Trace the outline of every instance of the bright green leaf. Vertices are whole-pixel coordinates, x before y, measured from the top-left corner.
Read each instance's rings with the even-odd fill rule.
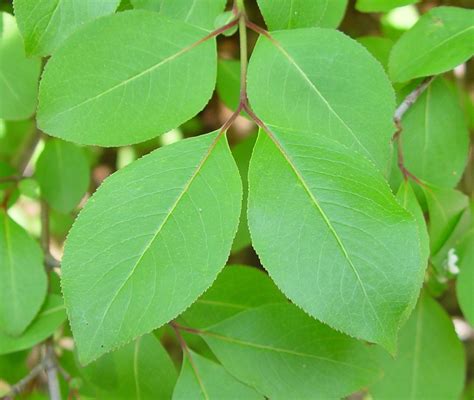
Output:
[[[90,174],[88,161],[82,149],[73,144],[56,139],[47,141],[43,150],[37,162],[35,176],[40,186],[42,197],[55,209],[63,213],[67,213],[73,210],[78,204],[86,192],[89,186]]]
[[[430,296],[423,294],[413,314],[400,332],[399,349],[395,359],[378,348],[379,361],[384,369],[384,378],[372,386],[371,392],[375,400],[411,399],[416,400],[429,399],[458,400],[463,388],[465,369],[465,359],[463,347],[454,330],[453,324],[446,312]]]
[[[391,153],[390,139],[393,134],[394,92],[381,66],[363,46],[338,31],[313,28],[273,32],[274,42],[264,37],[260,38],[253,53],[249,66],[248,85],[249,99],[255,112],[268,126],[328,137],[359,151],[373,160],[382,171],[388,170]]]
[[[418,231],[415,220],[399,205],[382,176],[369,161],[357,153],[315,134],[303,134],[274,129],[271,137],[261,132],[254,150],[249,170],[249,206],[248,217],[253,243],[262,263],[278,286],[289,298],[312,316],[349,335],[380,344],[394,352],[396,345],[396,336],[400,325],[414,306],[423,277],[424,267],[421,257]]]
[[[68,236],[62,266],[62,287],[81,363],[87,363],[123,344],[166,323],[190,306],[212,283],[227,260],[240,215],[242,190],[239,174],[225,138],[213,133],[183,141],[161,148],[120,170],[106,180],[85,206]]]
[[[218,64],[216,88],[218,94],[223,103],[231,110],[236,110],[239,104],[240,98],[240,62],[236,60],[219,60]]]
[[[212,286],[181,316],[187,325],[196,328],[203,328],[208,327],[245,310],[266,304],[286,302],[286,299],[267,275],[255,268],[240,266],[228,266],[222,271]]]
[[[210,31],[214,28],[214,22],[217,16],[222,13],[226,5],[227,0],[130,0],[135,8],[159,12],[162,15],[176,20],[180,20],[192,25],[200,27]]]
[[[389,65],[390,74],[394,82],[407,81],[414,78],[438,74],[450,70],[469,59],[474,53],[474,10],[452,7],[435,7],[421,17],[414,27],[402,35],[392,50]]]
[[[242,178],[243,186],[243,204],[247,205],[248,191],[248,169],[250,160],[257,135],[253,134],[247,138],[233,148],[232,152]],[[232,250],[233,252],[237,252],[252,244],[248,227],[246,207],[243,207],[241,214],[239,226],[236,236],[233,243]]]
[[[357,0],[356,7],[357,10],[363,12],[385,12],[389,11],[394,8],[399,7],[405,6],[411,4],[417,3],[421,0]]]
[[[256,391],[240,382],[231,375],[220,365],[201,356],[196,353],[189,351],[183,358],[183,363],[181,372],[173,394],[173,400],[235,400],[239,399],[244,400],[264,399]]]
[[[46,273],[44,269],[42,252],[38,244],[0,208],[0,332],[15,336],[21,334],[34,318],[40,309],[46,295],[47,287]]]
[[[40,73],[40,60],[36,58],[26,58],[23,46],[23,40],[18,30],[15,18],[9,14],[1,12],[0,20],[4,27],[0,30],[0,118],[15,120],[24,119],[29,117],[33,114],[36,107],[36,102],[38,87],[38,81]]]
[[[137,10],[123,12],[94,21],[72,35],[48,62],[41,82],[38,115],[38,125],[48,134],[81,144],[95,144],[105,146],[117,146],[145,141],[171,130],[191,118],[203,108],[213,93],[216,76],[216,51],[214,38],[198,44],[207,32],[179,21],[173,21],[151,12]]]
[[[122,348],[104,356],[97,361],[80,370],[87,380],[97,388],[97,398],[111,400],[127,400],[131,399],[152,400],[161,400],[170,399],[177,379],[177,373],[173,364],[165,349],[153,334],[149,334],[142,337]]]
[[[420,242],[422,258],[425,267],[426,265],[430,254],[429,239],[425,218],[423,212],[412,187],[408,181],[404,181],[401,185],[396,196],[402,206],[413,215],[417,223]]]
[[[113,13],[121,0],[14,0],[14,9],[20,30],[25,40],[25,47],[27,55],[35,55],[46,56],[52,54],[65,40],[72,33],[85,23],[98,17]]]
[[[443,187],[454,187],[460,180],[466,165],[469,149],[469,134],[462,111],[457,97],[445,80],[438,78],[433,82],[406,113],[402,120],[403,132],[401,137],[405,165],[409,171],[422,180]]]
[[[467,196],[457,190],[430,186],[423,186],[429,212],[429,232],[430,238],[431,252],[434,256],[449,238],[461,218],[463,212],[468,206],[468,200]]]
[[[277,30],[314,27],[335,28],[339,25],[344,15],[347,5],[347,0],[319,0],[315,1],[301,0],[257,0],[258,4],[269,30]]]
[[[474,228],[471,229],[460,244],[459,265],[460,272],[457,279],[456,292],[459,303],[464,315],[471,325],[474,327]]]
[[[33,347],[36,344],[44,340],[48,337],[53,334],[56,329],[61,325],[66,318],[65,309],[61,297],[56,295],[49,295],[46,300],[39,314],[22,334],[16,337],[10,336],[0,332],[0,354],[12,353]]]
[[[246,311],[226,320],[211,328],[202,335],[226,370],[243,382],[253,387],[271,399],[311,399],[316,397],[321,399],[340,398],[353,392],[374,381],[379,374],[378,368],[373,362],[370,349],[367,345],[344,335],[311,318],[295,306],[290,304],[273,304]]]

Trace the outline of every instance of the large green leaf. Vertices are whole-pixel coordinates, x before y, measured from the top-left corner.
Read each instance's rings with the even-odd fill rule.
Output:
[[[431,252],[434,256],[440,250],[453,232],[461,219],[463,212],[469,205],[468,197],[461,192],[453,189],[442,188],[431,186],[423,186],[429,213],[429,231]]]
[[[4,209],[0,208],[0,332],[15,336],[21,334],[34,318],[38,312],[45,298],[47,289],[47,279],[43,264],[43,258],[41,250],[38,244],[18,225],[7,215]]]
[[[471,230],[466,235],[459,246],[460,250],[460,266],[459,264],[460,272],[457,279],[456,290],[458,301],[464,315],[471,325],[474,327],[474,227],[471,227]]]
[[[0,354],[4,354],[16,352],[33,347],[36,344],[42,341],[53,334],[56,329],[65,321],[66,317],[65,309],[61,297],[56,295],[51,294],[47,298],[40,312],[37,316],[24,332],[19,336],[14,337],[5,334],[0,331]]]
[[[170,18],[183,21],[193,25],[201,27],[208,30],[212,30],[217,16],[224,11],[226,0],[131,0],[131,2],[136,9],[145,9],[158,12],[162,15]]]
[[[0,30],[0,118],[17,120],[27,118],[31,116],[35,110],[38,87],[38,81],[40,73],[40,60],[36,58],[26,58],[23,46],[23,40],[18,30],[15,18],[9,14],[5,13],[0,13],[0,25],[3,27]]]
[[[363,12],[385,12],[389,11],[394,8],[416,3],[421,0],[357,0],[356,7],[357,10]]]
[[[245,310],[266,304],[286,302],[286,299],[267,275],[255,268],[240,266],[228,266],[222,271],[214,283],[181,317],[188,325],[194,328],[203,328],[208,327]]]
[[[115,400],[141,399],[160,400],[170,399],[177,379],[177,372],[169,356],[159,341],[152,333],[142,337],[122,348],[104,356],[97,361],[79,370],[97,389],[97,398]]]
[[[46,142],[44,149],[37,162],[35,175],[41,190],[41,194],[53,208],[63,213],[68,213],[74,209],[87,191],[89,184],[89,163],[82,149],[72,144],[57,139],[53,139]]]
[[[474,54],[474,10],[452,7],[435,7],[420,18],[416,25],[404,34],[395,45],[392,51],[389,64],[390,75],[395,82],[407,81],[414,78],[437,74],[447,71],[464,62]]]
[[[421,207],[418,201],[415,193],[411,185],[408,181],[404,181],[400,186],[396,196],[402,206],[413,215],[417,223],[422,257],[423,265],[426,267],[430,253],[429,238],[425,218]]]
[[[240,178],[225,137],[213,132],[207,135],[181,141],[160,149],[120,170],[107,179],[84,207],[68,236],[62,266],[62,287],[73,333],[77,343],[79,358],[82,363],[88,363],[102,354],[130,341],[139,335],[147,333],[172,319],[193,303],[212,283],[225,263],[237,228],[240,213],[242,192]]]
[[[381,344],[392,351],[395,350],[397,332],[401,323],[414,306],[422,280],[424,268],[421,258],[418,230],[414,218],[399,205],[382,176],[367,159],[337,143],[315,135],[273,129],[272,136],[261,133],[255,147],[249,170],[249,202],[248,217],[253,244],[264,266],[282,291],[293,301],[313,316],[335,328],[353,336]]]
[[[318,0],[314,1],[302,0],[257,0],[260,9],[267,25],[270,30],[276,30],[315,27],[332,28],[336,28],[340,23],[344,15],[347,5],[347,0]]]
[[[465,371],[465,359],[463,347],[454,330],[452,322],[447,314],[439,304],[427,295],[422,295],[414,312],[400,332],[399,349],[395,359],[378,348],[377,354],[384,371],[384,378],[373,385],[371,391],[375,400],[411,399],[415,400],[434,399],[452,400],[459,399],[463,387]]]
[[[392,119],[394,111],[394,92],[381,66],[363,46],[337,31],[324,29],[313,28],[273,32],[274,42],[262,36],[256,46],[249,65],[248,84],[248,93],[253,109],[264,122],[271,127],[320,135],[334,139],[349,147],[359,151],[375,161],[378,167],[384,171],[388,168],[391,152],[390,139],[394,131]]]
[[[401,139],[405,166],[420,179],[442,187],[453,187],[458,183],[462,176],[468,156],[469,146],[469,134],[457,96],[443,79],[439,78],[433,82],[407,112],[402,120],[403,130]]]
[[[184,354],[181,372],[178,381],[173,393],[173,400],[235,400],[239,399],[244,400],[263,399],[263,396],[258,394],[255,390],[245,385],[237,380],[225,370],[222,366],[195,353],[189,350],[189,353]]]
[[[373,362],[370,349],[367,345],[344,335],[311,318],[295,306],[290,304],[273,304],[245,311],[212,327],[202,335],[224,367],[239,380],[252,386],[271,399],[325,399],[340,398],[374,381],[379,374],[378,368]]]
[[[170,20],[152,12],[137,10],[123,12],[94,21],[72,35],[48,62],[41,82],[38,115],[38,124],[46,133],[71,141],[83,144],[95,144],[105,146],[118,146],[147,140],[178,126],[192,117],[204,107],[213,92],[216,76],[216,51],[214,38],[198,45],[198,41],[207,34],[204,30],[179,21]]]
[[[85,23],[101,16],[113,13],[121,0],[14,0],[14,8],[19,27],[25,40],[25,48],[28,55],[39,55],[44,56],[52,54],[65,40],[69,35]]]

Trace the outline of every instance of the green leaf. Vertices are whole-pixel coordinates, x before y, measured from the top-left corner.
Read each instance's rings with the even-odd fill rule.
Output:
[[[421,207],[418,201],[415,193],[412,187],[408,181],[404,181],[401,185],[396,196],[401,205],[414,216],[417,224],[420,242],[423,265],[426,267],[428,259],[430,254],[429,239],[425,218]]]
[[[430,217],[429,229],[431,252],[434,256],[438,252],[453,232],[461,218],[463,212],[468,206],[468,199],[466,195],[454,189],[440,188],[432,186],[423,186]]]
[[[4,355],[0,356],[0,380],[8,383],[13,384],[25,377],[28,373],[27,362],[28,351],[24,351]],[[0,395],[2,395],[2,389],[0,386]]]
[[[42,341],[53,334],[56,329],[66,320],[66,314],[61,296],[53,295],[52,294],[47,297],[42,309],[38,315],[23,333],[19,336],[15,337],[4,334],[0,330],[0,354],[12,353],[33,347],[36,344]]]
[[[233,148],[232,152],[242,178],[243,188],[243,204],[247,205],[248,193],[248,172],[249,164],[257,136],[256,134],[252,134],[247,138]],[[247,220],[247,212],[246,208],[243,208],[241,213],[239,227],[233,243],[232,250],[234,252],[238,252],[251,244],[251,240]]]
[[[417,3],[421,0],[357,0],[356,7],[357,10],[363,12],[386,12],[391,10],[394,8],[405,6],[411,4]]]
[[[368,52],[363,46],[338,31],[313,28],[273,32],[274,43],[265,37],[260,38],[253,53],[249,66],[248,83],[248,91],[249,99],[255,112],[268,126],[328,137],[359,151],[373,160],[382,171],[388,170],[391,153],[390,139],[393,134],[394,92],[381,66]]]
[[[82,149],[73,144],[55,139],[46,141],[44,149],[38,159],[36,166],[35,176],[40,186],[42,196],[53,208],[63,213],[67,213],[73,210],[78,204],[88,189],[90,178],[89,163]]]
[[[243,382],[254,387],[270,399],[308,399],[316,397],[323,399],[343,397],[374,381],[380,372],[374,364],[371,355],[371,349],[366,345],[331,329],[325,325],[311,318],[293,304],[273,304],[245,311],[212,327],[202,335],[226,370]]]
[[[29,117],[33,114],[36,107],[36,102],[38,87],[38,81],[40,73],[40,60],[36,58],[26,58],[23,46],[23,40],[18,30],[15,18],[9,14],[1,12],[0,15],[0,21],[3,27],[0,32],[0,118],[15,120],[24,119]]]
[[[402,145],[404,158],[404,163],[408,170],[422,180],[443,187],[454,187],[460,180],[466,165],[469,149],[469,134],[462,111],[457,97],[444,79],[438,78],[433,82],[406,113],[403,119]]]
[[[459,304],[464,315],[471,325],[474,327],[474,246],[474,228],[471,229],[464,238],[459,247],[460,249],[460,261],[459,265],[460,271],[458,278],[457,277],[456,291]]]
[[[385,70],[389,69],[388,68],[389,56],[393,45],[393,41],[389,39],[383,37],[373,36],[365,36],[356,39],[360,43],[381,63]]]
[[[81,144],[94,144],[104,146],[118,146],[145,141],[170,130],[190,119],[204,107],[214,90],[216,75],[216,55],[215,38],[199,43],[206,35],[205,31],[182,22],[169,20],[155,13],[137,10],[123,12],[94,21],[70,36],[64,44],[53,56],[46,66],[40,86],[38,121],[40,128],[48,134]]]
[[[47,289],[47,279],[43,264],[43,258],[41,250],[38,244],[0,208],[0,332],[15,336],[20,335],[36,316],[45,298]]]
[[[177,379],[177,373],[173,364],[165,349],[152,333],[139,338],[135,341],[118,350],[106,355],[97,361],[80,370],[89,382],[97,388],[97,398],[114,400],[145,399],[155,400],[170,399]]]
[[[424,267],[421,258],[418,230],[414,218],[399,205],[382,176],[370,162],[359,154],[321,136],[273,129],[272,136],[260,133],[255,147],[249,170],[249,195],[248,218],[253,243],[262,263],[278,286],[289,298],[312,316],[349,335],[380,344],[394,352],[398,328],[414,306],[422,282]]]
[[[463,387],[465,371],[465,359],[463,346],[456,334],[450,317],[436,301],[424,294],[421,298],[414,312],[400,333],[398,354],[394,359],[380,349],[377,349],[379,360],[384,370],[384,375],[383,379],[374,384],[370,390],[375,400],[410,399],[435,399],[452,400],[459,399]]]
[[[32,120],[8,121],[0,120],[0,159],[4,161],[11,162],[15,161],[18,154],[26,147],[31,135],[34,131],[34,125]]]
[[[157,11],[162,15],[173,19],[183,21],[189,24],[203,28],[210,31],[214,28],[214,22],[217,16],[223,12],[226,5],[227,0],[131,0],[132,3],[135,8]]]
[[[239,174],[225,138],[215,133],[181,141],[159,149],[120,170],[107,179],[84,207],[68,236],[62,266],[62,286],[80,361],[85,364],[142,334],[147,333],[174,318],[192,304],[212,283],[227,260],[240,215],[242,190]]]
[[[222,366],[199,355],[190,350],[183,356],[183,364],[179,378],[173,394],[173,400],[233,400],[240,399],[244,400],[263,399],[256,391],[240,382],[227,372]]]
[[[450,70],[469,59],[474,53],[474,10],[452,7],[435,7],[421,17],[414,27],[404,33],[395,45],[390,56],[389,69],[392,80],[396,82],[407,81],[414,78],[438,74]]]
[[[248,309],[266,304],[286,302],[286,299],[267,275],[255,268],[243,266],[228,266],[222,271],[214,283],[181,317],[187,325],[197,328],[204,328],[208,327]]]
[[[258,4],[269,30],[277,30],[316,27],[333,28],[338,27],[344,15],[347,5],[347,0],[325,0],[319,1],[297,0],[281,0],[277,1],[271,0],[257,0]]]
[[[35,55],[46,56],[52,54],[67,38],[72,33],[84,24],[98,17],[113,13],[121,0],[39,0],[14,0],[14,8],[20,30],[25,40],[25,47],[27,55]]]
[[[236,110],[239,104],[240,98],[240,62],[236,60],[219,60],[218,64],[216,88],[218,94],[223,103],[231,110]]]

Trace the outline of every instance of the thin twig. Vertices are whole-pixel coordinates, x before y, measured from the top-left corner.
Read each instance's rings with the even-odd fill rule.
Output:
[[[26,377],[23,378],[15,384],[10,387],[10,391],[2,398],[5,400],[9,400],[24,391],[28,385],[38,377],[45,369],[46,364],[46,360],[43,358],[40,363],[33,367]]]
[[[396,126],[396,131],[392,139],[397,145],[397,153],[398,161],[397,159],[398,166],[405,180],[411,179],[423,187],[424,183],[406,168],[404,161],[404,156],[402,142],[402,135],[403,127],[401,121],[404,115],[417,100],[425,90],[426,90],[436,77],[434,75],[423,80],[404,100],[396,110],[394,114],[394,122]]]
[[[57,360],[54,351],[53,339],[48,339],[46,342],[46,349],[45,353],[46,369],[47,380],[48,386],[49,396],[51,400],[61,400],[61,394],[59,384],[58,375]]]

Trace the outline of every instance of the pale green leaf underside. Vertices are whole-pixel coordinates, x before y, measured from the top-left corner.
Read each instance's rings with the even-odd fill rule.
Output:
[[[457,279],[456,286],[456,290],[458,301],[464,315],[470,324],[470,325],[474,327],[474,251],[474,228],[471,227],[471,229],[463,240],[460,246],[461,251],[460,254],[460,273]]]
[[[104,356],[95,362],[82,369],[81,372],[91,384],[97,388],[97,398],[105,400],[128,400],[132,399],[149,400],[170,400],[177,378],[177,372],[169,356],[157,338],[152,334],[148,334],[118,350]]]
[[[61,297],[56,295],[51,294],[47,298],[41,310],[37,316],[24,332],[19,336],[13,337],[0,332],[0,354],[4,354],[16,352],[33,347],[33,346],[51,336],[54,332],[66,319],[66,312]]]
[[[414,78],[438,74],[449,70],[464,62],[474,54],[474,10],[452,7],[435,7],[421,17],[415,26],[404,34],[395,45],[392,51],[389,64],[390,75],[395,82],[407,81]]]
[[[274,139],[260,133],[251,161],[249,175],[249,197],[248,218],[253,244],[263,264],[280,289],[293,301],[314,317],[347,334],[381,344],[393,352],[399,326],[404,317],[414,306],[422,280],[423,272],[416,221],[398,204],[382,176],[367,159],[337,143],[312,134],[273,130]]]
[[[402,122],[403,126],[403,137],[402,142],[405,166],[421,180],[444,187],[453,187],[458,183],[462,176],[468,156],[469,144],[469,134],[458,98],[445,80],[438,78],[428,88],[405,115]]]
[[[216,18],[219,14],[223,12],[226,5],[226,0],[130,0],[135,8],[159,12],[162,15],[174,19],[183,21],[193,25],[201,27],[209,31],[213,29]]]
[[[27,58],[24,51],[23,42],[14,17],[7,13],[0,13],[0,23],[3,27],[0,31],[0,118],[15,120],[28,118],[33,113],[36,106],[36,102],[38,87],[38,81],[40,73],[40,60],[37,58]]]
[[[286,302],[287,300],[274,284],[268,276],[255,268],[242,266],[228,266],[222,271],[214,283],[181,317],[187,326],[191,326],[195,328],[203,328],[208,327],[245,310],[266,304]]]
[[[173,393],[173,400],[234,400],[238,399],[247,400],[262,400],[263,396],[258,394],[255,390],[245,385],[237,380],[225,370],[222,366],[189,350],[189,354],[184,354],[181,372],[177,383]]]
[[[404,399],[410,400],[433,399],[454,400],[459,399],[464,384],[465,366],[465,359],[463,346],[456,334],[451,319],[438,303],[427,295],[423,293],[414,312],[400,332],[399,348],[395,359],[381,350],[377,349],[378,357],[384,372],[384,377],[372,386],[371,392],[375,400],[383,400]]]
[[[42,197],[55,209],[63,213],[69,213],[77,206],[89,187],[89,174],[90,174],[88,161],[82,149],[72,144],[57,139],[53,139],[46,142],[45,146],[36,164],[35,176],[40,186]]]
[[[375,380],[379,372],[371,357],[371,349],[363,343],[348,337],[311,318],[293,304],[273,304],[245,311],[212,327],[202,336],[224,367],[239,380],[253,387],[271,399],[335,399],[351,393]]]
[[[264,37],[260,38],[255,48],[249,65],[248,84],[249,99],[255,112],[268,126],[328,137],[362,153],[373,160],[382,171],[388,170],[391,153],[390,139],[394,131],[392,119],[395,105],[393,90],[381,66],[363,46],[338,31],[326,29],[310,28],[273,32],[274,42]]]
[[[257,0],[258,4],[269,30],[276,30],[315,27],[330,28],[336,28],[340,23],[344,15],[347,5],[347,0],[319,0],[315,1],[301,0]]]
[[[14,9],[18,22],[19,27],[25,40],[25,47],[27,54],[44,56],[52,54],[64,41],[69,35],[85,23],[101,16],[113,13],[121,1],[118,0],[14,0]]]
[[[389,11],[394,8],[416,3],[417,3],[421,0],[357,0],[356,5],[356,10],[363,12],[385,12]]]
[[[38,116],[38,125],[48,134],[81,144],[94,144],[104,146],[117,146],[145,141],[170,130],[190,119],[204,107],[213,92],[216,78],[216,54],[215,39],[197,45],[198,41],[206,35],[206,31],[179,21],[170,20],[152,12],[136,10],[123,12],[94,21],[72,35],[53,56],[46,66],[40,88]]]
[[[224,136],[218,139],[216,132],[207,135],[185,140],[160,149],[120,170],[105,181],[83,209],[68,237],[62,267],[62,288],[81,362],[88,363],[102,354],[160,326],[175,317],[195,301],[214,280],[227,259],[240,216],[242,189],[238,172]]]
[[[6,214],[4,210],[0,208],[0,332],[16,336],[22,333],[35,317],[39,310],[45,298],[47,289],[47,279],[43,264],[43,256],[39,245],[18,225]]]

